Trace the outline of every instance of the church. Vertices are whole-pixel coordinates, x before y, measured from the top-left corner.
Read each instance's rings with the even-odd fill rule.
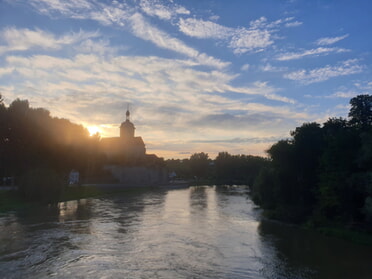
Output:
[[[140,161],[145,158],[146,150],[145,145],[143,139],[139,136],[135,137],[135,128],[134,124],[130,120],[130,113],[128,109],[126,112],[126,120],[120,124],[120,137],[101,138],[101,149],[107,157],[109,161],[115,160],[122,159],[126,161]]]
[[[168,178],[163,159],[158,157],[154,154],[146,154],[146,149],[143,139],[139,136],[135,136],[135,126],[130,120],[130,113],[128,109],[126,112],[126,120],[120,124],[120,136],[118,137],[102,138],[100,143],[101,151],[106,155],[107,161],[104,169],[110,172],[117,182],[123,185],[143,185],[141,186],[157,185],[166,183]]]

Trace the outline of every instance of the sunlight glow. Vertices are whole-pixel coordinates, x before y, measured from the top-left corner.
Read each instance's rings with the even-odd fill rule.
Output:
[[[101,129],[97,126],[87,126],[88,132],[89,130],[90,136],[91,136],[97,133],[97,132],[101,134]]]

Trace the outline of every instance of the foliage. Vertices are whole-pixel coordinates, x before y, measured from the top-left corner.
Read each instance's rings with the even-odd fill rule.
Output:
[[[16,99],[7,107],[0,101],[0,177],[15,177],[17,184],[19,184],[23,195],[31,199],[39,199],[45,201],[49,194],[51,199],[55,199],[55,194],[59,192],[59,185],[54,178],[61,177],[67,182],[67,174],[71,169],[75,169],[79,171],[82,177],[86,177],[100,169],[103,162],[102,157],[97,148],[99,137],[90,137],[87,129],[80,125],[75,124],[65,119],[56,118],[51,116],[49,111],[41,108],[31,108],[27,100]],[[37,175],[43,175],[43,178],[38,179]],[[54,188],[54,192],[48,188]]]
[[[358,95],[350,100],[351,109],[350,110],[349,114],[350,120],[350,124],[359,128],[365,129],[366,128],[370,127],[372,124],[372,96],[368,95]]]
[[[208,154],[202,152],[192,154],[189,159],[178,160],[172,159],[165,161],[167,167],[170,172],[176,172],[177,178],[184,179],[195,179],[195,177],[199,179],[208,179],[209,183],[224,184],[242,184],[253,185],[253,184],[261,169],[268,164],[268,160],[259,156],[243,155],[232,155],[227,152],[220,152],[217,157],[213,160],[208,157]]]
[[[270,167],[263,169],[252,187],[252,196],[254,201],[266,209],[270,209],[271,215],[279,219],[295,222],[312,224],[320,226],[331,224],[335,224],[367,230],[371,230],[372,224],[372,114],[372,96],[366,95],[360,95],[350,100],[351,108],[348,120],[340,118],[331,118],[322,125],[315,123],[305,123],[291,132],[292,139],[277,142],[267,152],[271,159]]]
[[[198,178],[204,177],[208,176],[207,175],[209,164],[209,158],[207,153],[202,152],[200,153],[196,153],[190,156],[189,162],[192,175]]]

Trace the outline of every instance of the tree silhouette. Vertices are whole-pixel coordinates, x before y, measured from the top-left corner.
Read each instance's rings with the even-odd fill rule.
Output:
[[[190,156],[190,160],[189,160],[191,171],[193,175],[199,178],[206,177],[208,172],[209,162],[209,158],[207,153],[202,152],[200,153],[195,153]]]
[[[350,124],[360,128],[364,129],[372,125],[372,96],[370,95],[358,95],[350,100],[351,109],[350,110],[349,114],[350,120]]]

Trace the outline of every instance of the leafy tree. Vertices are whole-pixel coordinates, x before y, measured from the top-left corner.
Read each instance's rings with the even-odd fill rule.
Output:
[[[64,176],[72,169],[77,169],[84,176],[95,172],[101,168],[103,161],[97,147],[99,138],[89,136],[89,132],[83,126],[72,123],[65,119],[54,118],[50,116],[50,112],[41,108],[31,108],[27,100],[16,99],[7,108],[0,102],[0,176],[14,176],[20,186],[20,190],[24,193],[29,193],[23,196],[32,198],[39,197],[43,200],[42,195],[36,194],[38,185],[50,185],[47,187],[56,188],[44,192],[53,195],[60,191],[54,191],[60,186],[37,180],[35,173],[44,173],[48,181],[55,181],[56,177],[60,178]],[[28,194],[35,189],[35,195]]]
[[[209,163],[210,163],[209,158],[207,153],[202,152],[200,153],[195,153],[190,156],[190,165],[191,171],[193,175],[199,178],[204,178],[206,177],[208,173]]]
[[[312,213],[315,203],[317,189],[316,189],[318,182],[318,168],[321,155],[323,151],[324,143],[323,131],[318,123],[313,122],[311,123],[304,123],[301,127],[295,128],[297,129],[290,134],[293,136],[294,154],[294,166],[293,173],[296,177],[296,187],[297,203],[303,210],[303,215],[309,215]]]
[[[232,155],[227,152],[219,152],[215,160],[215,168],[216,178],[223,183],[228,183],[233,178],[234,174],[234,167],[235,169],[234,159]]]
[[[350,120],[350,124],[359,128],[365,129],[366,128],[371,126],[372,122],[372,96],[370,95],[358,95],[350,100],[351,109],[350,110],[349,114]]]
[[[318,202],[316,210],[316,217],[319,222],[322,218],[329,221],[338,221],[348,219],[347,215],[351,212],[349,207],[351,203],[350,199],[352,190],[350,187],[350,180],[352,173],[356,171],[355,160],[356,155],[359,144],[358,134],[353,129],[348,126],[347,121],[341,118],[332,118],[323,124],[324,143],[325,147],[321,157],[319,168],[318,198]]]

